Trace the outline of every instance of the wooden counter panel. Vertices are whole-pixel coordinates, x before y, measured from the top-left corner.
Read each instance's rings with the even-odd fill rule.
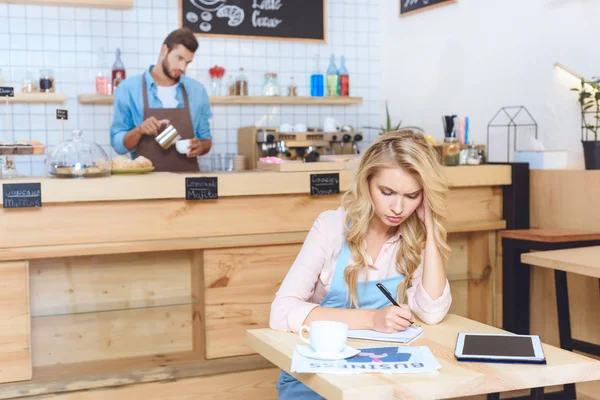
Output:
[[[36,210],[0,210],[0,235],[3,239],[0,248],[52,245],[71,245],[87,243],[111,243],[144,240],[173,239],[308,231],[316,218],[322,211],[339,207],[341,196],[324,196],[290,195],[286,196],[263,196],[223,198],[215,202],[187,202],[180,200],[131,201],[116,202],[74,203],[66,205],[48,205]]]
[[[210,250],[204,252],[206,319],[206,355],[208,359],[255,353],[245,343],[245,330],[260,327],[269,327],[270,306],[275,294],[300,250],[301,244]]]
[[[32,260],[30,265],[31,311],[33,317],[62,314],[102,311],[121,309],[162,306],[187,303],[194,301],[191,297],[191,282],[190,251],[146,253]]]
[[[447,221],[449,225],[460,222],[502,221],[503,217],[502,212],[502,192],[501,188],[493,187],[478,187],[476,188],[459,188],[450,190],[447,194],[448,210],[449,215]]]
[[[32,319],[32,337],[33,363],[34,367],[90,361],[111,360],[137,356],[166,354],[176,352],[192,351],[192,305],[176,306],[81,314],[36,318]]]
[[[32,373],[30,335],[29,290],[28,271],[28,263],[23,261],[0,263],[0,382],[11,382],[31,379]]]

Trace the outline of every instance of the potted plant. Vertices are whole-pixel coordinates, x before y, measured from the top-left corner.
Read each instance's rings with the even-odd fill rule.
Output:
[[[595,78],[590,81],[586,81],[583,77],[579,88],[572,88],[571,90],[577,92],[581,115],[581,139],[584,153],[585,167],[588,170],[600,170],[600,141],[598,141],[598,130],[600,126],[600,78]],[[591,133],[594,140],[590,140]]]
[[[408,129],[417,130],[422,132],[424,131],[421,127],[413,126],[401,127],[403,121],[400,121],[395,125],[392,124],[388,106],[387,100],[385,104],[386,114],[386,126],[381,125],[380,127],[364,127],[367,129],[375,129],[380,131],[379,134],[383,134],[387,132],[396,131],[402,129]]]

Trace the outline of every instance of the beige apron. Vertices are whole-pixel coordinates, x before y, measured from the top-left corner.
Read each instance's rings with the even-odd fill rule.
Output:
[[[156,171],[179,172],[186,172],[199,171],[197,157],[189,158],[184,154],[179,154],[176,150],[175,144],[165,150],[155,141],[156,135],[143,135],[136,149],[136,155],[144,156],[152,161]],[[182,139],[192,139],[195,137],[187,93],[184,86],[181,86],[184,102],[184,108],[149,108],[148,103],[147,89],[145,77],[143,75],[142,80],[143,80],[144,120],[152,116],[160,120],[167,119],[177,130]]]

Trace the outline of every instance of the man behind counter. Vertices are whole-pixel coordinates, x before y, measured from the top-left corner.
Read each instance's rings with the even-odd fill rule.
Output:
[[[169,34],[162,45],[157,64],[151,66],[142,74],[128,78],[119,84],[115,94],[114,105],[114,116],[110,131],[112,146],[119,155],[131,152],[136,156],[143,155],[153,162],[156,171],[183,172],[199,170],[197,157],[209,152],[212,144],[209,120],[212,116],[207,92],[202,84],[184,75],[185,69],[193,59],[199,44],[191,30],[184,28],[173,31]],[[174,145],[165,151],[155,140],[155,136],[167,122],[172,124],[183,139],[191,139],[188,153],[184,155],[178,153]]]

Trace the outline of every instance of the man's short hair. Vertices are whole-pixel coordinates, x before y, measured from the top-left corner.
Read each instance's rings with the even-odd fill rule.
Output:
[[[193,53],[195,53],[198,47],[198,42],[191,29],[187,28],[182,28],[172,31],[166,38],[164,42],[170,52],[175,47],[180,44],[186,48]]]

